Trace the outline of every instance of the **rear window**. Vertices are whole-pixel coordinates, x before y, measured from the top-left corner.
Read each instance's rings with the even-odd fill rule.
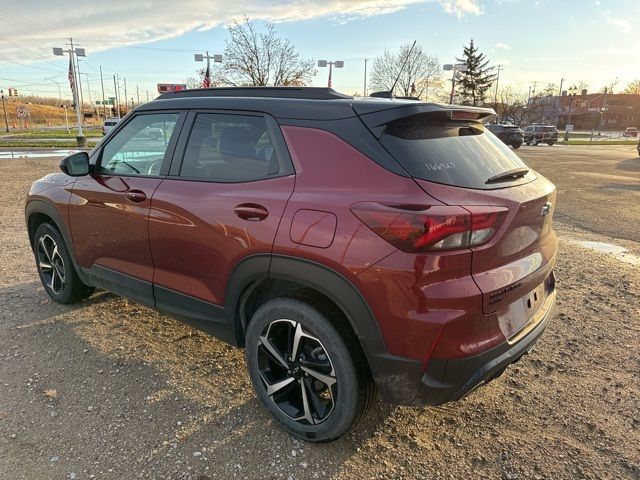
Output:
[[[516,182],[493,184],[485,183],[489,178],[509,170],[526,167],[520,158],[506,145],[480,123],[467,121],[455,121],[438,118],[434,119],[432,115],[418,115],[395,121],[387,125],[380,141],[410,175],[416,178],[433,182],[460,187],[481,189],[496,188],[517,184]]]

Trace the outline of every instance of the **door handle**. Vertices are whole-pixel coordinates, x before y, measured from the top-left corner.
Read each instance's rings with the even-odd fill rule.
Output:
[[[240,204],[235,207],[234,211],[238,217],[248,221],[260,221],[265,219],[268,215],[268,210],[261,205],[255,204]]]
[[[145,192],[138,190],[131,190],[124,193],[125,197],[129,199],[131,201],[135,203],[140,203],[147,199]]]

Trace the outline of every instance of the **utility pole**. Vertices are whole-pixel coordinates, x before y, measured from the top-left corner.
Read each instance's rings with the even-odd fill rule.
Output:
[[[119,87],[116,74],[114,74],[113,77],[114,83],[114,87],[116,98],[116,106],[117,118],[119,119],[121,118],[120,109],[119,90],[118,86]]]
[[[72,89],[74,103],[76,106],[76,116],[78,132],[76,138],[77,144],[80,148],[86,146],[86,138],[83,133],[82,128],[82,109],[78,92],[79,88],[79,75],[77,74],[76,63],[76,57],[86,57],[85,49],[83,48],[74,47],[72,38],[69,38],[69,42],[70,48],[66,50],[62,48],[53,48],[53,54],[57,56],[64,56],[65,52],[69,54],[72,78],[73,78]]]
[[[0,89],[0,95],[2,103],[4,116],[6,133],[10,133],[6,108],[5,102],[4,91]]]
[[[86,72],[81,75],[85,75],[87,80],[87,86],[89,98],[89,102],[91,106],[92,104],[92,98],[90,88],[89,76]]]
[[[494,100],[494,109],[497,108],[497,104],[498,88],[499,83],[500,73],[504,66],[500,64],[495,67],[497,70],[496,82],[496,86]]]
[[[140,106],[140,102],[139,89],[138,85],[136,85],[137,104],[137,106]]]
[[[102,94],[103,114],[105,121],[107,117],[106,110],[106,105],[104,89],[104,84],[102,68],[100,65],[100,74],[101,84]]]
[[[364,88],[363,95],[366,96],[367,96],[367,64],[368,60],[366,57],[364,60]]]
[[[125,104],[127,107],[127,112],[129,108],[128,104],[127,89],[127,87],[126,78],[124,78],[124,88]]]

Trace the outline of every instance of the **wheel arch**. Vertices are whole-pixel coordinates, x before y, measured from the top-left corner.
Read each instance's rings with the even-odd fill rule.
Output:
[[[62,236],[76,271],[82,282],[87,285],[91,285],[82,273],[82,270],[78,264],[72,240],[61,214],[57,208],[52,204],[46,201],[38,199],[29,200],[25,207],[25,216],[30,245],[33,251],[33,237],[39,225],[43,223],[49,223],[53,224]]]

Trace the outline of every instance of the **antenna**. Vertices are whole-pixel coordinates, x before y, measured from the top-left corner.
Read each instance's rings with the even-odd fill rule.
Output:
[[[393,98],[393,92],[397,83],[412,52],[416,44],[417,40],[414,40],[414,41],[404,61],[400,70],[392,87],[390,90],[391,97]]]

